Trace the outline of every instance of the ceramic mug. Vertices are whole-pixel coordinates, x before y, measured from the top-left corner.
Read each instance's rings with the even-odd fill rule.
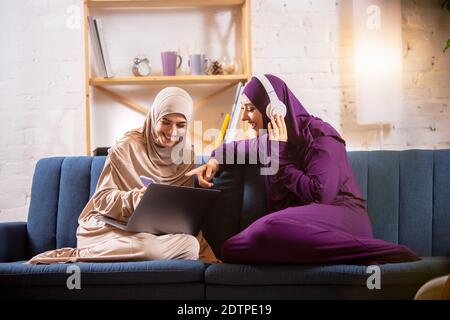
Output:
[[[163,51],[165,52],[161,52],[162,65],[163,73],[164,76],[174,76],[176,75],[176,71],[181,67],[182,61],[182,56],[178,55],[176,51]],[[178,63],[177,64],[177,59],[179,59]]]

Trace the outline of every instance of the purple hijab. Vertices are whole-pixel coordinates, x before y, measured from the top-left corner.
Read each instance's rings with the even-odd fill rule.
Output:
[[[279,78],[270,74],[265,74],[267,78],[272,85],[278,97],[287,107],[287,114],[285,118],[288,134],[288,140],[289,144],[305,144],[309,146],[314,141],[314,137],[319,135],[332,136],[343,143],[345,146],[345,141],[341,138],[339,134],[332,126],[318,118],[309,114],[297,98],[287,86],[285,82]],[[262,114],[263,118],[264,128],[267,128],[269,120],[266,114],[266,108],[270,101],[265,89],[261,83],[257,78],[253,77],[249,83],[245,87],[243,92]]]
[[[287,86],[285,82],[279,78],[273,75],[267,74],[266,76],[272,85],[278,97],[287,106],[287,113],[285,119],[288,135],[288,143],[280,151],[296,158],[300,168],[304,166],[304,156],[314,142],[314,139],[320,136],[330,136],[340,142],[345,146],[345,142],[334,128],[329,124],[316,117],[309,114],[297,98]],[[266,187],[269,212],[283,209],[290,206],[302,205],[301,200],[294,194],[285,187],[285,182],[278,174],[266,176]],[[248,98],[263,115],[264,128],[266,128],[269,120],[266,114],[266,108],[270,101],[265,89],[261,83],[257,78],[253,77],[246,86],[243,92]]]

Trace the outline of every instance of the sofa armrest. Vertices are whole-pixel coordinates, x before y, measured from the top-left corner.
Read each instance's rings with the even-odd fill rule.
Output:
[[[25,259],[25,251],[27,236],[27,222],[4,222],[0,224],[0,262],[7,262],[23,260]]]

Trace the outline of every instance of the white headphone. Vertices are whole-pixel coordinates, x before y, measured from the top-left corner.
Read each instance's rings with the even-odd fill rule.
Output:
[[[270,101],[270,105],[266,108],[266,115],[270,118],[273,116],[278,115],[276,114],[283,116],[281,117],[285,117],[287,112],[287,109],[285,105],[278,97],[272,85],[268,79],[265,75],[255,75],[254,77],[258,79],[261,83],[265,89],[268,95]]]

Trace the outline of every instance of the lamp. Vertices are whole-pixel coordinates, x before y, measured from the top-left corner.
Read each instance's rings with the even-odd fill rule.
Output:
[[[396,122],[401,119],[402,111],[402,70],[401,7],[400,0],[353,0],[354,48],[355,75],[356,81],[356,96],[357,122],[364,125],[369,124],[380,124],[382,142],[382,124]]]

